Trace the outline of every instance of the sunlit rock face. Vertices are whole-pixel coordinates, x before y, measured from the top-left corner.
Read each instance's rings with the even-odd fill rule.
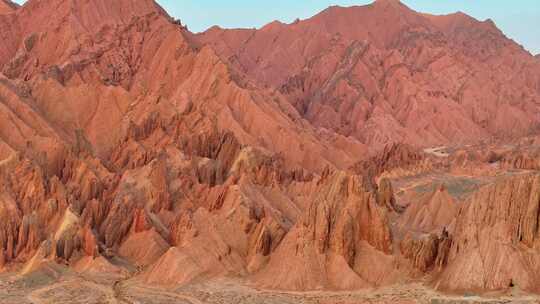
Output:
[[[390,142],[401,142],[424,147],[452,143],[472,142],[493,136],[510,137],[525,135],[538,128],[539,69],[537,60],[528,52],[508,38],[489,20],[481,22],[461,13],[439,16],[418,13],[399,3],[392,1],[377,1],[371,5],[351,7],[330,7],[314,17],[289,24],[275,22],[256,30],[231,30],[214,27],[196,37],[201,43],[213,46],[223,59],[244,72],[262,86],[279,90],[303,117],[315,125],[355,138],[371,147],[382,148]]]
[[[505,290],[516,285],[528,292],[538,292],[538,216],[540,200],[539,160],[540,92],[540,62],[502,34],[491,21],[480,22],[462,14],[434,16],[414,12],[398,1],[382,0],[363,7],[331,7],[314,17],[291,24],[271,23],[258,30],[228,30],[216,28],[194,35],[151,0],[30,0],[22,7],[0,0],[0,270],[28,277],[38,273],[57,279],[66,273],[114,275],[112,294],[119,296],[120,277],[160,287],[233,279],[255,288],[294,291],[343,291],[421,282],[426,288],[452,292]]]

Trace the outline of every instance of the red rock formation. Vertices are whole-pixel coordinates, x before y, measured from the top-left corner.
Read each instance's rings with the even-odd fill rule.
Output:
[[[418,270],[423,274],[432,271],[439,271],[445,267],[448,261],[448,256],[452,242],[451,237],[450,239],[445,229],[441,234],[427,234],[416,236],[409,234],[400,242],[400,250],[404,257],[410,261],[414,268]]]
[[[177,26],[155,2],[148,0],[114,2],[112,6],[105,1],[56,0],[46,5],[32,0],[9,16],[0,16],[1,30],[6,39],[0,44],[2,76],[0,84],[0,165],[6,168],[1,191],[4,205],[12,206],[1,214],[6,219],[2,234],[2,264],[14,260],[29,261],[29,270],[41,259],[49,258],[73,264],[84,255],[124,256],[136,265],[148,266],[161,256],[168,246],[188,242],[190,233],[178,228],[178,214],[194,214],[194,227],[203,226],[207,217],[216,216],[215,223],[222,223],[231,209],[243,207],[244,212],[224,231],[207,229],[205,245],[194,239],[185,250],[198,257],[209,251],[207,246],[217,245],[217,257],[232,256],[228,266],[208,255],[209,269],[218,264],[236,273],[259,270],[288,228],[280,211],[272,214],[281,203],[289,222],[294,218],[288,191],[279,187],[299,181],[311,182],[309,170],[316,172],[327,166],[346,167],[353,163],[365,148],[358,142],[332,133],[319,131],[303,120],[279,95],[249,85],[218,58],[210,48],[199,48],[185,28]],[[280,203],[268,199],[261,205],[260,200],[269,190],[279,197]],[[142,240],[154,244],[149,253],[136,245]],[[254,145],[262,156],[242,155]],[[246,236],[234,236],[238,224]],[[245,208],[243,196],[250,196],[252,203]],[[260,189],[259,185],[273,190]]]
[[[412,231],[424,233],[429,233],[436,232],[440,233],[451,225],[457,214],[459,207],[458,203],[455,200],[448,192],[443,184],[431,193],[426,194],[410,204],[400,219],[400,228],[405,231]]]
[[[351,169],[355,172],[363,175],[369,178],[374,179],[378,177],[385,172],[395,169],[413,168],[421,165],[425,158],[425,155],[410,146],[402,144],[394,144],[383,147],[385,148],[379,153],[369,158],[356,163]]]
[[[293,228],[288,233],[266,267],[258,274],[257,279],[264,287],[292,290],[335,289],[353,289],[381,283],[376,272],[390,269],[391,262],[382,258],[378,261],[380,268],[376,270],[371,267],[372,276],[365,276],[370,257],[391,252],[392,237],[389,228],[386,207],[378,207],[375,195],[365,190],[359,176],[348,176],[342,172],[337,172],[321,178],[319,188],[310,205]],[[387,275],[387,281],[392,279]]]
[[[505,168],[521,169],[532,170],[540,170],[540,149],[536,148],[528,151],[522,149],[504,154],[500,158],[500,165]]]
[[[9,0],[1,0],[0,3],[0,14],[5,14],[12,13],[19,8],[19,5]]]
[[[464,290],[496,290],[505,289],[515,285],[525,290],[538,291],[538,277],[539,257],[537,249],[538,241],[538,213],[540,201],[540,177],[537,173],[521,176],[517,176],[483,188],[473,195],[459,211],[452,238],[447,268],[442,273],[437,286],[442,289],[457,291]]]
[[[539,63],[523,48],[504,36],[490,20],[481,22],[460,13],[444,16],[435,16],[414,12],[401,3],[393,1],[376,1],[371,5],[348,7],[330,7],[314,17],[290,24],[275,22],[256,30],[228,30],[215,27],[195,37],[202,43],[213,46],[222,57],[262,85],[277,89],[313,124],[347,135],[353,136],[372,147],[382,148],[390,142],[403,142],[420,146],[432,146],[441,144],[474,141],[492,136],[509,136],[524,135],[538,126],[539,106],[534,101],[538,96]],[[515,81],[506,81],[511,74]]]
[[[538,178],[523,176],[485,188],[459,208],[443,188],[410,205],[403,214],[394,192],[393,178],[432,171],[438,163],[414,146],[477,140],[488,136],[522,134],[538,123],[538,71],[530,56],[504,37],[490,22],[479,22],[460,14],[436,17],[415,13],[397,1],[381,0],[369,6],[348,8],[331,7],[314,18],[289,25],[272,23],[259,30],[212,30],[196,36],[167,15],[153,0],[30,0],[21,8],[0,1],[0,247],[0,268],[23,264],[22,275],[60,262],[78,271],[122,271],[107,260],[121,257],[126,263],[142,270],[141,279],[154,284],[178,284],[224,276],[241,277],[261,287],[295,290],[350,289],[394,283],[411,275],[433,274],[442,289],[498,289],[511,281],[533,291],[536,275]],[[457,155],[446,162],[459,161],[534,170],[534,154]],[[500,261],[508,258],[511,268]],[[478,262],[484,256],[490,264]]]

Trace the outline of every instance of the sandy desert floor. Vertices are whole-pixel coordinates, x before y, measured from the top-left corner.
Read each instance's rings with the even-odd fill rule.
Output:
[[[149,286],[141,282],[136,278],[129,278],[106,274],[98,276],[84,276],[67,271],[59,277],[53,278],[45,273],[37,273],[23,278],[9,274],[0,274],[0,304],[106,304],[165,304],[169,303],[192,304],[292,304],[300,303],[305,304],[400,303],[420,303],[439,304],[462,303],[470,304],[477,303],[540,303],[540,297],[521,294],[518,290],[506,295],[492,296],[486,295],[482,297],[473,294],[461,295],[442,295],[431,290],[418,283],[397,285],[376,289],[372,289],[350,292],[314,292],[298,293],[270,291],[254,289],[240,282],[232,280],[222,280],[169,288]]]

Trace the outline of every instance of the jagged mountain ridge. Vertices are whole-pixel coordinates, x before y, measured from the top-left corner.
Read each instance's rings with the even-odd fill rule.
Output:
[[[32,90],[36,99],[47,100],[61,100],[67,96],[66,92],[83,96],[79,104],[62,103],[63,109],[36,101],[45,115],[71,135],[67,140],[73,140],[76,129],[82,129],[98,155],[103,156],[121,137],[120,119],[127,113],[129,104],[142,104],[141,100],[166,98],[180,107],[191,107],[193,100],[203,100],[210,90],[219,91],[218,97],[238,104],[246,100],[265,103],[254,107],[250,114],[267,117],[263,119],[240,118],[233,105],[214,104],[217,108],[205,104],[208,116],[220,117],[217,123],[229,125],[219,127],[233,131],[240,139],[253,144],[257,141],[268,141],[255,144],[279,149],[287,156],[293,151],[288,150],[290,144],[299,143],[312,148],[309,154],[318,149],[322,159],[331,158],[321,163],[297,156],[285,157],[298,165],[313,167],[315,162],[321,169],[325,164],[333,164],[343,161],[339,166],[344,168],[354,160],[353,151],[360,152],[364,149],[361,144],[334,134],[322,134],[309,126],[280,100],[280,95],[272,96],[258,89],[245,87],[243,81],[229,71],[210,48],[199,48],[189,40],[190,33],[176,24],[152,1],[119,1],[116,7],[108,8],[104,1],[93,1],[82,4],[77,1],[58,1],[57,14],[52,16],[45,13],[48,8],[39,2],[29,1],[17,14],[17,22],[21,26],[14,36],[19,38],[9,46],[14,57],[3,65],[4,74],[11,79],[25,79],[34,86]],[[341,142],[349,151],[337,152],[334,145],[318,143],[320,139]],[[277,138],[271,136],[272,132],[296,133],[296,139],[286,145],[287,135]],[[117,105],[111,108],[99,101],[107,98],[115,98]],[[307,130],[313,135],[300,138],[294,130]],[[93,114],[85,109],[86,103],[96,107],[98,112]],[[55,31],[59,28],[64,31],[62,35],[46,34]],[[258,129],[260,133],[248,135],[250,131],[245,128]],[[218,78],[211,84],[205,73]],[[69,116],[62,113],[66,106],[70,106]],[[112,119],[94,121],[110,114]],[[92,26],[85,24],[89,18],[94,18]],[[201,88],[195,90],[186,90],[190,85]],[[222,84],[230,89],[210,87]],[[173,67],[169,66],[172,59],[178,63]],[[117,18],[117,14],[126,14],[125,18]],[[159,115],[175,115],[171,111]],[[116,129],[112,134],[102,131]],[[306,151],[306,148],[298,148],[294,151]],[[53,47],[68,44],[67,48]],[[85,121],[86,126],[81,126],[80,121]],[[277,123],[267,123],[273,119]]]
[[[386,145],[398,140],[418,145],[453,142],[467,134],[472,142],[497,133],[500,104],[484,103],[488,125],[495,124],[493,132],[478,129],[468,115],[459,116],[463,130],[451,129],[422,133],[402,122],[415,121],[430,111],[477,109],[476,101],[463,90],[463,109],[419,100],[400,105],[406,97],[400,93],[406,89],[446,100],[436,89],[446,88],[444,76],[429,82],[421,68],[431,69],[432,54],[422,54],[410,41],[443,48],[469,42],[470,36],[498,42],[491,48],[458,49],[444,60],[463,59],[460,68],[475,63],[487,68],[502,61],[482,51],[502,52],[517,63],[506,67],[520,91],[534,96],[535,82],[532,59],[499,33],[490,22],[480,24],[465,15],[437,17],[414,13],[397,1],[379,1],[371,6],[350,8],[332,7],[312,19],[289,25],[273,23],[258,31],[232,31],[216,29],[195,36],[151,0],[72,0],[30,1],[12,13],[0,15],[1,42],[0,125],[0,269],[30,275],[60,264],[81,273],[110,269],[119,272],[134,268],[137,279],[156,285],[175,285],[226,277],[240,278],[262,288],[294,290],[345,290],[382,286],[420,278],[432,279],[429,285],[451,291],[505,289],[513,279],[528,291],[534,291],[535,274],[506,272],[501,276],[482,273],[478,263],[470,265],[463,251],[484,255],[484,248],[467,247],[478,233],[499,233],[497,227],[504,226],[512,236],[504,240],[521,247],[507,254],[518,255],[535,246],[534,219],[522,220],[524,209],[537,210],[538,177],[519,173],[537,170],[537,154],[518,151],[501,156],[500,168],[494,166],[499,156],[475,160],[465,157],[457,167],[453,157],[434,156],[405,144]],[[493,168],[502,179],[508,178],[506,171],[518,170],[509,181],[482,187],[473,198],[458,202],[444,186],[406,206],[396,194],[405,189],[393,186],[400,177],[473,169]],[[257,69],[281,56],[282,48],[269,48],[260,51],[273,60],[250,63],[252,49],[245,48],[249,69],[225,55],[220,39],[208,43],[215,35],[265,40],[269,37],[295,39],[294,27],[305,28],[315,45],[306,44],[303,52],[324,53],[304,69],[304,64]],[[325,109],[335,107],[350,113],[373,112],[366,124],[352,133],[338,127]],[[537,114],[536,101],[526,99],[505,109],[505,114],[515,113],[523,127],[512,129],[517,135],[534,129],[528,115]],[[336,34],[344,24],[360,17],[370,26],[319,42],[318,35]],[[506,197],[517,197],[512,203],[521,211],[502,220],[491,215],[491,206],[506,210],[510,201]],[[369,31],[397,14],[396,27],[375,36]],[[471,224],[475,211],[486,212],[486,231]],[[395,74],[381,90],[380,81],[388,67]],[[437,112],[432,121],[444,124],[443,116],[451,112]],[[316,74],[327,65],[339,67],[328,74]],[[374,109],[350,110],[349,106],[365,107],[373,99]],[[523,64],[522,76],[513,78],[518,65]],[[464,285],[461,275],[476,274]],[[500,199],[493,203],[489,199],[495,193]],[[349,98],[346,107],[338,97]],[[514,256],[513,263],[520,264],[523,260]],[[389,120],[373,120],[376,114]],[[529,229],[515,238],[514,232]],[[345,118],[354,123],[359,116]],[[311,91],[320,84],[323,91]],[[494,267],[500,256],[493,256]]]
[[[327,167],[348,167],[366,150],[362,145],[345,137],[315,129],[305,121],[277,94],[256,88],[229,69],[209,47],[200,47],[190,39],[191,34],[173,20],[153,1],[120,0],[110,7],[107,1],[58,0],[53,3],[31,0],[14,13],[0,18],[12,26],[3,29],[10,38],[3,41],[3,50],[8,54],[1,65],[4,76],[1,83],[2,127],[2,218],[11,218],[2,231],[2,265],[13,266],[24,262],[23,274],[31,273],[52,262],[63,260],[74,266],[90,258],[118,255],[137,265],[150,266],[172,245],[178,245],[184,255],[204,245],[200,238],[194,240],[192,246],[184,245],[183,240],[192,233],[191,225],[184,227],[186,220],[203,222],[210,219],[209,211],[220,209],[229,192],[239,192],[229,200],[236,206],[247,196],[277,196],[263,205],[255,201],[239,217],[239,221],[257,224],[279,240],[288,224],[273,221],[274,217],[295,221],[297,210],[289,205],[298,190],[286,188],[291,182],[312,183],[313,174]],[[247,267],[246,246],[256,246],[247,243],[231,252],[231,236],[244,243],[246,236],[222,235],[224,231],[208,231],[209,245],[217,240],[227,248],[223,254],[237,256],[232,272],[243,273]],[[280,200],[283,206],[263,222],[264,214],[252,219],[253,210],[274,210]],[[141,261],[143,249],[135,244],[148,241],[156,254]],[[224,263],[209,256],[207,268],[199,270],[203,273]],[[244,232],[251,238],[256,236],[255,225]],[[257,189],[259,183],[266,187],[264,191]],[[216,221],[223,221],[216,213]]]
[[[311,18],[288,24],[273,22],[259,29],[222,29],[215,27],[197,36],[202,43],[212,45],[222,57],[257,81],[261,85],[280,90],[297,109],[312,123],[358,139],[366,144],[381,148],[389,142],[404,142],[423,147],[458,142],[473,142],[493,136],[506,137],[525,135],[538,129],[539,65],[528,52],[504,36],[491,20],[480,22],[462,13],[440,16],[417,13],[398,1],[376,1],[371,5],[347,7],[331,7]]]

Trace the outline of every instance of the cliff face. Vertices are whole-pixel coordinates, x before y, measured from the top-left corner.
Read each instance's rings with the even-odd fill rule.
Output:
[[[389,282],[393,279],[387,271],[393,271],[392,258],[384,255],[391,253],[392,237],[389,227],[388,212],[385,205],[379,205],[374,193],[366,190],[359,176],[349,176],[342,172],[325,174],[318,182],[317,193],[271,257],[267,267],[258,274],[257,279],[263,286],[276,289],[299,290],[328,289],[352,289],[376,285]],[[370,265],[373,260],[377,260],[377,265]]]
[[[370,179],[373,179],[380,176],[384,173],[390,173],[395,170],[406,170],[418,173],[418,171],[427,170],[431,169],[431,165],[425,154],[417,149],[405,144],[392,144],[386,146],[378,153],[368,158],[362,160],[354,164],[350,169],[352,171],[365,176]]]
[[[458,213],[449,254],[449,266],[442,272],[438,287],[446,289],[455,290],[495,290],[518,286],[523,289],[537,292],[538,268],[538,213],[540,201],[540,176],[536,174],[515,177],[483,188],[473,195],[462,209]]]
[[[501,157],[501,164],[503,167],[519,169],[533,170],[540,171],[540,150],[536,149],[533,149],[528,151],[514,151],[506,154]]]
[[[455,292],[482,292],[498,290],[507,290],[516,286],[528,292],[538,292],[537,284],[538,276],[538,213],[540,201],[540,176],[536,173],[525,173],[482,187],[469,198],[457,206],[446,206],[441,209],[434,206],[441,207],[441,194],[436,194],[419,210],[420,205],[409,206],[402,220],[406,234],[400,242],[400,251],[417,271],[415,275],[431,273],[434,287],[440,290]],[[440,211],[444,211],[446,220],[439,218],[436,222],[443,226],[434,230],[427,223],[441,216]],[[448,212],[455,209],[455,217],[449,219]]]
[[[429,233],[436,232],[440,233],[449,227],[455,219],[459,208],[458,202],[450,195],[443,184],[432,192],[422,196],[416,201],[411,203],[407,208],[400,220],[400,225],[404,230],[425,233]]]

